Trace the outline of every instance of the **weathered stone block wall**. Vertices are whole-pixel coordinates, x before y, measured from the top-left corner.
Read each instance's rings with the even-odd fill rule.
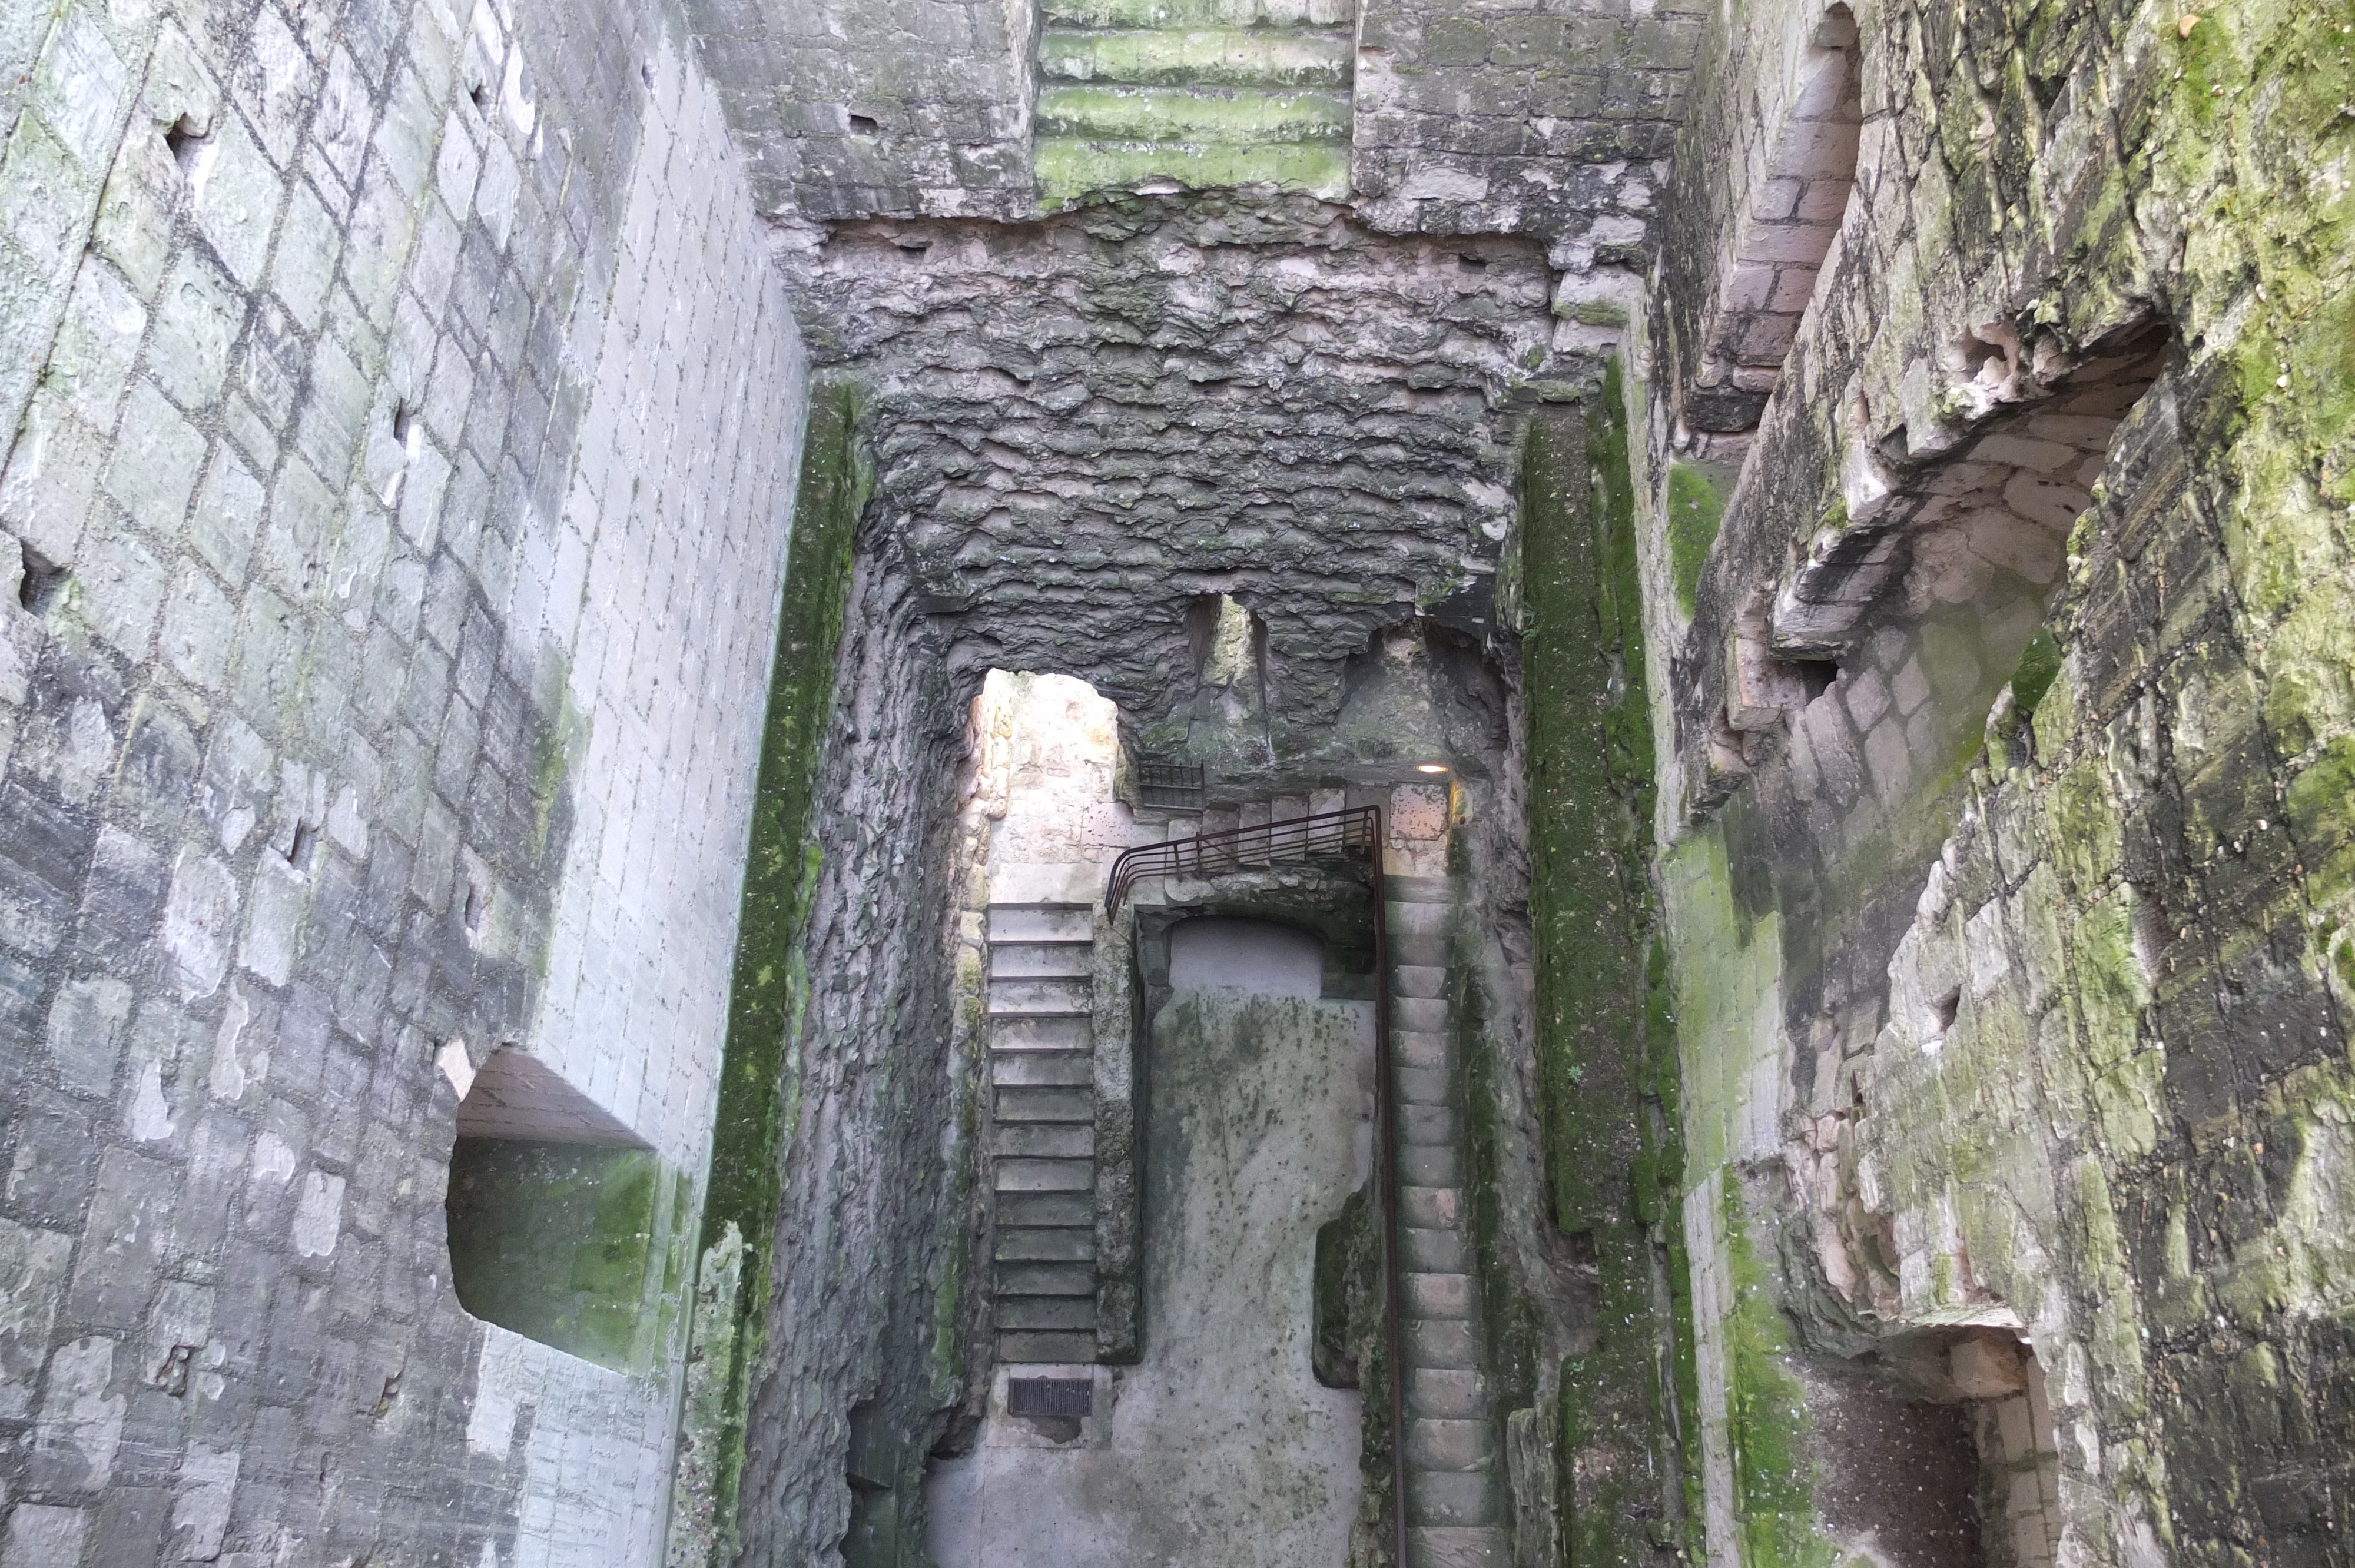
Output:
[[[1646,233],[1660,190],[1709,8],[1696,0],[1574,5],[1548,1],[1476,8],[1409,0],[1362,0],[1359,21],[1352,183],[1367,222],[1391,232],[1528,234],[1557,244],[1556,264],[1582,273],[1593,262],[1642,269]]]
[[[821,221],[877,217],[1023,217],[1034,209],[1031,123],[1036,94],[1037,5],[1025,0],[689,0],[705,68],[719,84],[751,171],[756,203],[762,213]]]
[[[2027,1562],[2330,1554],[2347,1504],[2320,1477],[2345,1439],[2347,1022],[2345,771],[2350,719],[2346,205],[2348,34],[2326,6],[2280,3],[2224,15],[2030,5],[1858,8],[1867,127],[1855,202],[1747,459],[1689,618],[1673,605],[1662,548],[1647,562],[1664,660],[1663,770],[1691,1148],[1687,1237],[1720,1309],[1699,1314],[1723,1435],[1707,1451],[1711,1551],[1755,1555],[1814,1537],[1859,1461],[1833,1443],[1843,1398],[1809,1367],[1975,1322],[2033,1342],[2034,1467],[2004,1543]],[[1743,194],[1687,161],[1650,334],[1651,507],[1664,513],[1678,384]],[[1721,51],[1702,112],[1728,124],[1770,93],[1774,50]],[[1810,7],[1767,7],[1753,35],[1796,36]],[[1799,1455],[1796,1469],[1760,1471],[1743,1454]],[[1760,1423],[1756,1411],[1797,1401],[1799,1421]],[[2051,663],[2028,638],[2049,607]]]
[[[669,1438],[667,1382],[613,1374],[465,1318],[450,1291],[442,1205],[455,1097],[434,1058],[520,1043],[691,1177],[699,1172],[750,781],[799,418],[797,341],[706,88],[651,9],[357,3],[345,7],[16,6],[5,31],[0,275],[9,449],[0,497],[0,1098],[10,1171],[0,1204],[8,1308],[0,1337],[8,1560],[109,1565],[174,1560],[646,1561],[661,1515]]]

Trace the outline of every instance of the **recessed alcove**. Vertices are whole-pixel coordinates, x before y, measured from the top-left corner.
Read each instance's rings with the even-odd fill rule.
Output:
[[[445,1205],[453,1285],[461,1303],[473,1316],[618,1372],[653,1365],[670,1338],[672,1309],[687,1265],[693,1189],[637,1136],[549,1067],[515,1047],[502,1047],[483,1063],[459,1108]]]

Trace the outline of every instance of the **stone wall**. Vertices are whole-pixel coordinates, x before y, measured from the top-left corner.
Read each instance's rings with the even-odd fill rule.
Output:
[[[1741,259],[1730,237],[1755,204],[1737,168],[1682,163],[1645,366],[1655,673],[1690,1158],[1686,1213],[1701,1343],[1709,1551],[1754,1560],[1866,1528],[1834,1504],[1871,1483],[1872,1458],[1837,1440],[1860,1409],[1836,1372],[1870,1351],[1903,1398],[1949,1406],[2024,1398],[2021,1434],[1978,1444],[1992,1503],[1982,1545],[2021,1561],[2132,1562],[2329,1554],[2347,1505],[2323,1476],[2345,1423],[2347,1025],[2347,748],[2346,212],[2314,173],[2347,157],[2346,37],[2322,6],[2281,4],[2200,17],[2166,9],[1859,7],[1865,131],[1855,197],[1742,465],[1689,609],[1677,605],[1665,525],[1708,316]],[[1692,145],[1772,104],[1817,8],[1773,6],[1714,51]],[[1878,1520],[1884,1548],[1928,1515]]]
[[[0,495],[0,1103],[6,1128],[0,1377],[10,1563],[361,1560],[646,1561],[665,1507],[671,1376],[613,1373],[466,1318],[450,1290],[442,1203],[458,1081],[503,1041],[529,1051],[691,1179],[700,1174],[758,720],[788,514],[801,369],[795,334],[716,113],[674,26],[638,7],[357,3],[344,7],[18,6],[0,36],[4,108],[0,427],[13,433]]]
[[[1595,265],[1638,273],[1709,10],[1700,0],[1514,0],[1510,5],[1340,0],[1001,0],[847,5],[841,0],[692,0],[689,10],[751,162],[762,211],[796,224],[875,217],[971,217],[1021,220],[1050,207],[1117,194],[1243,187],[1298,190],[1353,203],[1371,228],[1393,233],[1529,235],[1556,246],[1555,265],[1582,276]]]
[[[958,860],[954,792],[964,747],[963,725],[940,649],[919,615],[920,598],[877,533],[863,527],[850,588],[815,840],[819,860],[805,959],[810,986],[788,1066],[789,1123],[765,1344],[756,1368],[738,1525],[745,1562],[818,1562],[836,1551],[854,1518],[845,1456],[863,1457],[862,1478],[886,1486],[902,1539],[914,1539],[922,1461],[964,1394],[972,1107],[980,1038],[954,1025]]]
[[[1641,270],[1645,239],[1679,120],[1709,7],[1696,3],[1571,5],[1548,1],[1477,8],[1411,0],[1364,0],[1360,6],[1353,182],[1362,214],[1373,227],[1394,232],[1529,234],[1556,244],[1556,264],[1582,273],[1595,261]]]
[[[689,0],[687,6],[706,69],[721,88],[732,126],[745,152],[758,210],[813,221],[890,216],[1020,217],[1032,210],[1031,122],[1036,95],[1035,6],[1023,0]]]
[[[1078,673],[1123,705],[1124,722],[1145,728],[1173,718],[1199,670],[1187,620],[1198,600],[1228,593],[1263,620],[1280,755],[1326,745],[1351,662],[1364,656],[1375,629],[1430,607],[1483,622],[1510,514],[1512,403],[1550,351],[1545,267],[1528,242],[1497,238],[1441,244],[1367,234],[1335,207],[1303,197],[1216,194],[1139,200],[1018,227],[932,223],[849,225],[793,261],[807,284],[814,344],[875,386],[878,516],[945,635],[960,679],[991,667]]]

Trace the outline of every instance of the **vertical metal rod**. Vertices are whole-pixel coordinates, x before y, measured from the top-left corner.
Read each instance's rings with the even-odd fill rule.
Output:
[[[1381,810],[1369,808],[1370,841],[1368,844],[1376,985],[1375,1023],[1378,1053],[1377,1110],[1383,1226],[1386,1351],[1392,1448],[1392,1508],[1396,1568],[1412,1568],[1408,1557],[1408,1493],[1404,1410],[1403,1316],[1395,1071],[1391,1026],[1391,990]]]

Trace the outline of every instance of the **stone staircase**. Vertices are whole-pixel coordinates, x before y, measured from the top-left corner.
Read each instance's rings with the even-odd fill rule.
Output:
[[[1194,187],[1266,184],[1338,200],[1348,192],[1354,8],[1348,0],[1050,0],[1041,8],[1036,160],[1042,197],[1053,206],[1094,191],[1174,184]]]
[[[1405,1428],[1402,1448],[1407,1487],[1409,1568],[1502,1568],[1508,1552],[1496,1412],[1486,1373],[1488,1350],[1473,1260],[1465,1178],[1462,1075],[1449,997],[1448,936],[1456,892],[1447,879],[1392,876],[1386,879],[1391,1000],[1391,1048],[1397,1095]]]
[[[989,1062],[992,1087],[990,1146],[994,1192],[994,1311],[997,1360],[1007,1362],[1083,1363],[1096,1359],[1095,1185],[1095,1104],[1092,972],[1095,927],[1092,906],[1075,904],[992,904],[987,916]]]

